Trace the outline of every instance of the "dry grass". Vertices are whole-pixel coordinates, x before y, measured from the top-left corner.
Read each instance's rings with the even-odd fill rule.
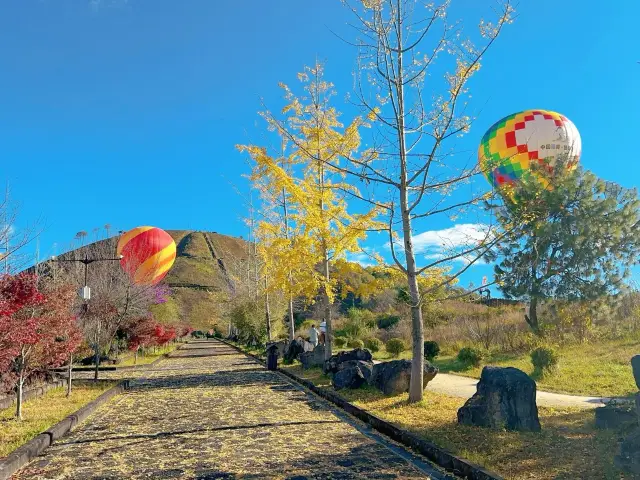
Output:
[[[346,399],[370,412],[418,435],[462,457],[491,469],[509,479],[566,480],[582,479],[589,480],[618,479],[622,478],[613,464],[619,433],[594,429],[594,410],[538,408],[543,428],[542,433],[523,433],[502,431],[459,425],[456,421],[457,410],[465,403],[463,399],[426,391],[423,402],[412,405],[407,404],[407,394],[387,397],[370,387],[357,390],[340,392]],[[329,379],[318,369],[303,371],[299,366],[287,367],[292,373],[305,378],[322,387],[331,388]]]
[[[24,420],[20,421],[15,419],[15,406],[4,410],[0,410],[0,457],[4,457],[20,446],[52,426],[96,398],[114,384],[113,382],[98,382],[75,386],[70,397],[66,399],[66,388],[58,388],[50,390],[42,397],[26,401],[23,405],[23,414]]]
[[[174,343],[160,347],[157,347],[156,350],[150,349],[149,352],[143,355],[139,354],[136,363],[135,360],[135,356],[133,352],[128,352],[121,356],[122,362],[115,366],[120,367],[137,365],[137,366],[149,364],[166,354],[170,353],[178,348],[182,344],[178,343]]]

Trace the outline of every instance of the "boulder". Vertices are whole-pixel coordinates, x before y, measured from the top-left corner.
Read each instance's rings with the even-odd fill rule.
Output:
[[[298,358],[300,354],[304,353],[304,341],[299,337],[288,344],[283,357],[285,363],[290,363],[294,360]]]
[[[635,355],[631,360],[632,370],[633,368],[633,373],[637,387],[640,391],[640,355]]]
[[[638,428],[621,442],[620,449],[620,453],[615,458],[615,464],[624,471],[632,475],[630,478],[640,478],[640,428]]]
[[[349,351],[344,351],[330,357],[324,364],[324,373],[337,373],[339,370],[339,364],[350,361],[359,361],[372,362],[372,355],[368,350],[360,349],[356,349]]]
[[[277,347],[278,351],[278,355],[280,358],[284,357],[285,351],[287,347],[287,342],[283,340],[282,341],[272,342],[268,342],[266,345],[266,350],[268,350],[271,346],[275,345]]]
[[[372,374],[374,363],[370,362],[358,360],[350,360],[339,364],[338,370],[341,371],[345,369],[356,367],[359,368],[366,381],[369,382]]]
[[[639,393],[635,395],[635,400],[636,414],[639,427],[640,425],[640,393]]]
[[[341,370],[334,374],[332,380],[334,388],[338,390],[345,388],[354,389],[358,388],[367,382],[359,366],[355,365]]]
[[[505,368],[486,366],[482,371],[480,380],[477,386],[477,391],[457,412],[458,423],[500,429],[523,431],[541,431],[536,400],[536,384],[527,374],[520,370],[512,367]]]
[[[621,428],[637,422],[637,417],[634,408],[630,407],[625,408],[623,407],[607,405],[603,407],[599,407],[595,409],[595,424],[597,428],[604,429],[619,429]]]
[[[409,392],[411,373],[411,362],[408,360],[394,360],[387,362],[379,363],[374,365],[369,383],[383,392],[388,395],[392,395]],[[439,369],[425,360],[424,371],[424,388],[437,374]]]
[[[302,362],[303,369],[306,369],[316,367],[321,367],[324,365],[325,347],[322,345],[318,345],[313,350],[309,352],[305,351],[299,357],[301,364]]]

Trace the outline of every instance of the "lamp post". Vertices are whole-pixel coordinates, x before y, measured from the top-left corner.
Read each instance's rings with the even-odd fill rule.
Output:
[[[82,312],[86,314],[88,310],[88,302],[91,297],[91,291],[88,285],[88,266],[93,263],[97,262],[116,261],[121,261],[124,255],[121,255],[116,258],[89,258],[85,255],[85,259],[60,259],[55,256],[51,256],[51,261],[59,262],[82,263],[84,266],[84,286],[80,288],[79,294],[83,300]],[[99,349],[100,327],[100,322],[98,322],[98,328],[96,334],[94,346],[94,361],[95,365],[94,380],[98,380],[99,365],[100,361]],[[69,360],[67,395],[70,394],[72,375],[72,355]]]

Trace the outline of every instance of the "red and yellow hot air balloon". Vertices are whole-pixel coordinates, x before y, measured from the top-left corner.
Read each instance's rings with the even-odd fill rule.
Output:
[[[121,264],[122,268],[130,277],[135,284],[142,285],[155,285],[164,278],[174,263],[176,255],[176,245],[172,237],[162,229],[150,226],[142,226],[133,229],[123,234],[120,239],[117,246],[117,254],[122,255]]]

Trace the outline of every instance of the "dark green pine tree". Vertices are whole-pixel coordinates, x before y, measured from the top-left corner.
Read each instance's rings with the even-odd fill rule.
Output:
[[[529,300],[530,304],[525,319],[535,334],[541,333],[537,312],[538,302],[550,298],[569,300],[591,299],[614,294],[623,289],[631,267],[640,260],[640,203],[635,189],[627,189],[613,182],[607,182],[578,167],[572,170],[559,166],[551,180],[553,189],[544,189],[533,174],[518,186],[515,201],[506,200],[504,208],[496,208],[498,219],[508,234],[489,258],[500,263],[495,266],[496,279],[503,294],[508,298]]]

